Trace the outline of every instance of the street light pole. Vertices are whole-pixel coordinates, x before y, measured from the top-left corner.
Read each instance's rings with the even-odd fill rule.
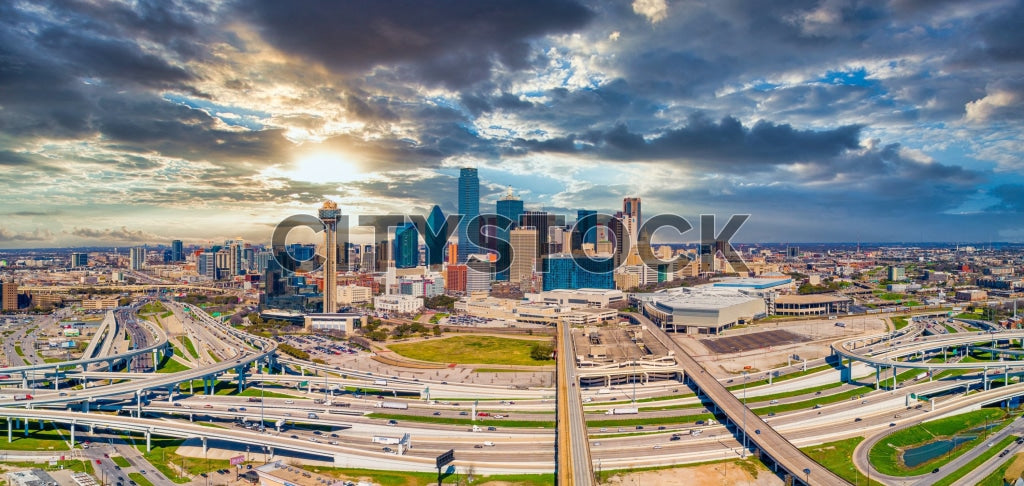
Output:
[[[745,389],[745,385],[747,380],[748,373],[744,370],[743,375],[743,431],[743,449],[741,454],[741,458],[745,459],[747,450],[747,430],[745,425],[747,412]]]

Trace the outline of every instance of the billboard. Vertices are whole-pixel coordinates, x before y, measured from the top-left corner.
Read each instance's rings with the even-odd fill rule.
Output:
[[[228,463],[232,466],[233,466],[241,464],[246,461],[245,460],[245,456],[243,455],[238,455],[240,456],[235,456],[230,458]]]
[[[450,449],[450,450],[436,457],[436,467],[439,469],[448,464],[454,461],[454,449]]]

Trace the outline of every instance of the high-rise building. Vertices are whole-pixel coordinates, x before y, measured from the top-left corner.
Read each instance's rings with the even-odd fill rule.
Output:
[[[79,267],[83,267],[87,266],[88,262],[88,253],[72,253],[71,255],[70,266],[73,268]]]
[[[598,241],[597,220],[597,212],[593,210],[581,210],[577,210],[577,221],[573,232],[570,251],[575,251],[581,249],[583,244],[589,244],[596,247]]]
[[[197,264],[197,273],[206,277],[212,280],[218,280],[221,275],[221,271],[217,264],[217,254],[220,252],[205,251],[199,255],[199,258]]]
[[[494,263],[490,260],[490,256],[485,254],[473,254],[469,256],[466,264],[467,268],[467,277],[466,292],[490,291],[494,270]]]
[[[415,268],[419,262],[419,250],[418,233],[414,223],[406,223],[402,226],[399,226],[395,232],[395,237],[393,243],[393,257],[396,268]]]
[[[537,249],[535,255],[538,260],[550,252],[548,247],[550,227],[555,225],[556,220],[554,216],[544,211],[524,211],[520,218],[519,228],[531,228],[537,230]]]
[[[447,241],[443,239],[430,237],[432,235],[424,235],[427,251],[426,262],[428,266],[441,265],[444,261],[444,252]],[[435,205],[428,216],[427,221],[427,231],[442,236],[447,233],[447,225],[445,216],[439,206]]]
[[[537,230],[524,228],[516,228],[511,231],[509,238],[512,251],[511,265],[509,266],[508,279],[512,284],[518,284],[525,280],[530,280],[534,274],[536,260]]]
[[[497,263],[498,268],[506,270],[501,270],[496,273],[496,280],[504,281],[509,279],[509,271],[507,270],[511,263],[509,259],[510,253],[509,248],[509,234],[510,230],[518,226],[520,218],[524,211],[524,202],[513,194],[510,186],[506,195],[499,199],[496,203],[496,215],[506,218],[512,222],[508,229],[498,229],[496,233],[497,237],[497,242],[496,249],[499,255]]]
[[[18,284],[14,282],[0,282],[0,310],[18,310]]]
[[[175,262],[179,262],[184,261],[183,243],[182,240],[172,240],[171,247],[171,260]]]
[[[134,247],[130,249],[130,270],[141,270],[145,263],[146,253],[146,249],[143,247]]]
[[[467,265],[447,265],[446,272],[445,287],[448,292],[466,292],[467,280]]]
[[[458,183],[458,202],[459,212],[463,217],[458,227],[458,263],[465,263],[469,255],[479,252],[476,246],[470,239],[470,235],[479,238],[479,222],[477,218],[479,214],[479,181],[477,169],[473,168],[461,168]]]
[[[447,251],[447,265],[453,265],[458,264],[458,243],[449,243]]]
[[[341,213],[335,202],[329,200],[324,202],[318,213],[319,217],[325,226],[325,239],[324,284],[323,313],[337,313],[337,257],[338,253],[337,232],[337,223]]]
[[[889,266],[887,269],[887,274],[888,280],[893,281],[899,281],[906,279],[905,267]]]
[[[794,259],[799,258],[800,254],[800,252],[799,247],[791,246],[793,247],[787,247],[787,258]]]
[[[623,221],[634,242],[636,240],[640,224],[642,224],[641,213],[641,198],[634,198],[628,197],[623,199]]]

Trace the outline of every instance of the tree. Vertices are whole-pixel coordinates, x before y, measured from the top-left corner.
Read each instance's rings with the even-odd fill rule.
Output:
[[[550,342],[551,343],[536,343],[531,346],[530,355],[532,359],[539,361],[549,360],[553,359],[554,343]]]

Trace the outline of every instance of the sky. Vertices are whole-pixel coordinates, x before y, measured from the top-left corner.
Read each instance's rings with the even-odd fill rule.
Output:
[[[715,214],[720,228],[732,214],[750,214],[734,242],[975,242],[1024,240],[1024,2],[1003,0],[635,1],[509,0],[390,1],[9,0],[0,2],[0,248],[60,247],[165,243],[177,238],[196,245],[238,237],[267,244],[276,224],[291,214],[312,214],[324,199],[336,200],[345,215],[424,214],[436,203],[447,213],[457,212],[456,181],[459,167],[478,167],[484,212],[510,187],[533,209],[571,215],[581,208],[613,212],[627,195],[642,197],[644,217],[671,212],[698,224],[700,214]],[[697,241],[697,229],[677,238]],[[662,229],[656,239],[674,239]]]

